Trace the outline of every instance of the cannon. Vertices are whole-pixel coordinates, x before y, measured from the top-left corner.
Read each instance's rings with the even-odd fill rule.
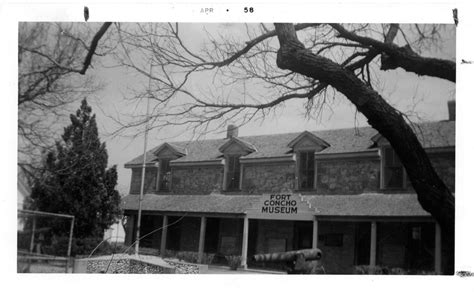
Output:
[[[317,249],[304,249],[292,251],[264,254],[258,254],[253,256],[253,259],[257,262],[282,262],[286,264],[288,274],[314,274],[318,273],[319,267],[318,260],[320,260],[322,256],[321,250]]]

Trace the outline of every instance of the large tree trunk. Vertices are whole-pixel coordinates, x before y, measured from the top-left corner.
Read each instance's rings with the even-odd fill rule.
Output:
[[[302,74],[330,85],[346,96],[367,119],[369,124],[387,139],[399,157],[417,194],[421,206],[433,216],[440,224],[445,235],[452,239],[454,238],[455,205],[454,197],[435,171],[425,151],[421,145],[414,132],[400,112],[388,104],[379,94],[356,77],[354,73],[344,68],[328,59],[312,53],[297,39],[296,33],[292,24],[275,24],[280,44],[277,59],[278,67]]]

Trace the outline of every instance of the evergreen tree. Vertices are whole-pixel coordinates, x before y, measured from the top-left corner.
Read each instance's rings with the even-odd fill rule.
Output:
[[[79,110],[74,114],[70,115],[71,124],[65,128],[61,141],[56,142],[55,149],[47,153],[44,162],[44,170],[41,176],[33,188],[30,202],[31,208],[41,211],[75,215],[74,237],[78,238],[93,237],[102,237],[104,230],[111,226],[117,219],[120,214],[120,195],[115,189],[117,181],[117,174],[116,165],[107,170],[108,156],[105,143],[101,143],[98,134],[96,119],[91,108],[84,99]],[[52,226],[54,235],[67,235],[69,231],[68,224]]]

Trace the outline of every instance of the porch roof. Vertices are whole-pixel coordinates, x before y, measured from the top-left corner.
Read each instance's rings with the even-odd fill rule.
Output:
[[[422,208],[418,201],[416,194],[392,194],[370,193],[356,195],[328,195],[330,196],[319,195],[305,196],[305,199],[316,209],[315,216],[348,216],[359,217],[363,216],[372,217],[427,217],[432,216]]]
[[[416,194],[396,194],[368,193],[369,194],[351,195],[302,195],[303,199],[310,203],[311,208],[315,210],[314,216],[355,217],[430,217],[430,214],[423,209],[418,202]],[[148,194],[143,197],[142,206],[143,211],[169,212],[210,213],[243,214],[255,204],[258,204],[262,196],[260,195],[225,195],[221,194],[201,195],[160,195]],[[138,209],[138,195],[128,195],[123,200],[123,209],[133,211]]]
[[[149,211],[174,212],[217,213],[243,214],[248,209],[256,202],[258,202],[261,196],[251,195],[224,195],[220,194],[202,195],[161,195],[147,194],[143,196],[142,207],[142,211]],[[124,210],[138,210],[138,195],[129,195],[122,199],[124,206]]]

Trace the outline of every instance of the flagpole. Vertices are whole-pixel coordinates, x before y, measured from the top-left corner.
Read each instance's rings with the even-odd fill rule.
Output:
[[[138,208],[138,214],[136,230],[135,247],[135,255],[138,255],[139,251],[140,237],[141,217],[142,209],[142,203],[144,192],[145,175],[146,167],[146,159],[147,145],[149,126],[149,109],[150,97],[151,96],[147,95],[146,118],[145,125],[144,142],[143,155],[143,159],[141,177],[141,182],[139,199]],[[148,91],[149,94],[151,90],[151,78],[149,77]],[[150,60],[150,75],[151,77],[152,69],[152,64]]]

